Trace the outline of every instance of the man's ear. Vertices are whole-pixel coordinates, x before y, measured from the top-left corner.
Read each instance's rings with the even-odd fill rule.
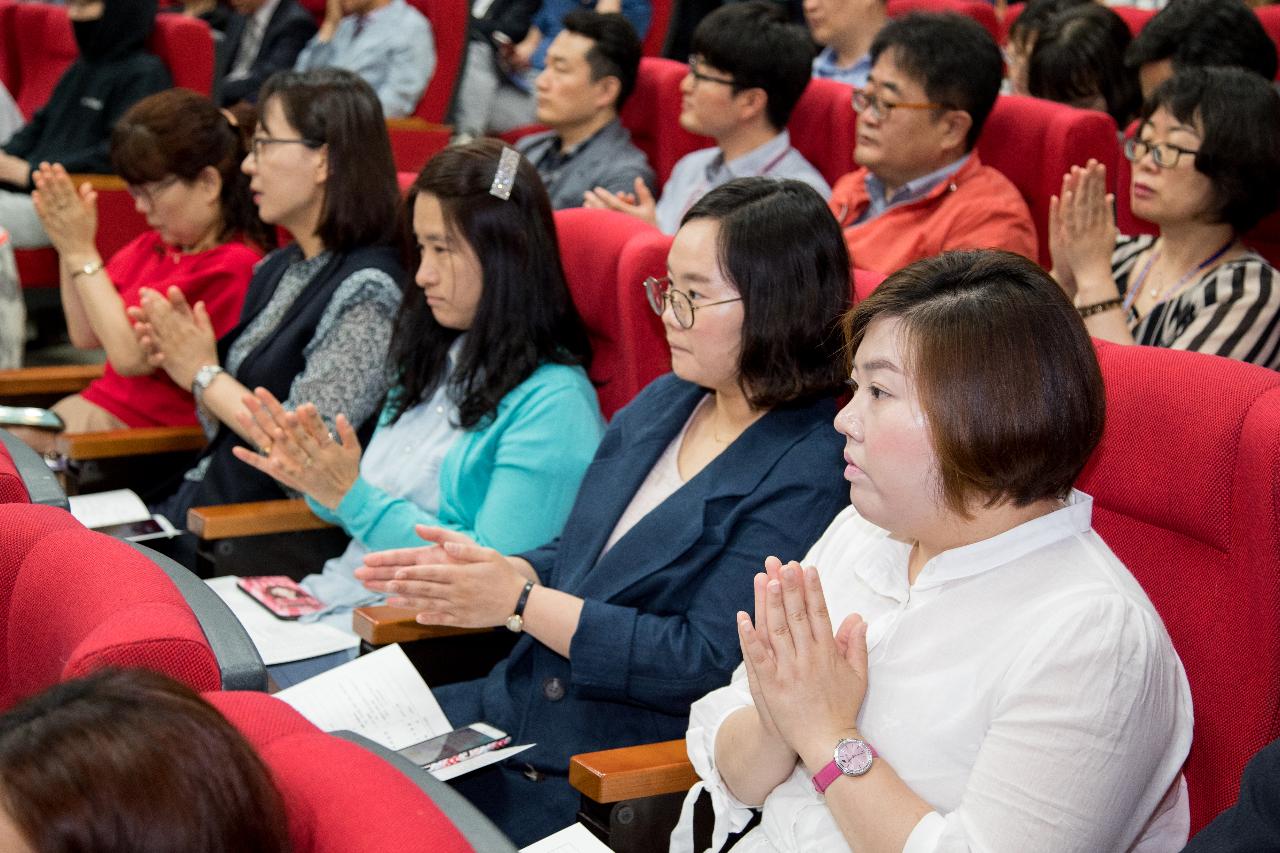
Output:
[[[597,111],[609,108],[613,108],[621,89],[621,82],[617,76],[607,75],[593,83],[593,104]]]
[[[734,102],[737,109],[739,123],[745,123],[759,116],[765,114],[767,108],[768,96],[763,88],[754,87],[745,89],[734,95]]]
[[[942,131],[941,145],[946,148],[955,148],[962,153],[967,149],[967,136],[973,124],[973,120],[969,113],[963,110],[954,109],[945,111],[940,120]]]

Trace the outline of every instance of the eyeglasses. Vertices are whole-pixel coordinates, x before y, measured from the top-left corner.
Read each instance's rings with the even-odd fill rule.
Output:
[[[176,176],[172,175],[161,180],[144,184],[126,184],[126,188],[130,196],[136,201],[145,201],[149,207],[154,207],[156,195],[181,180]]]
[[[872,94],[862,88],[854,88],[851,99],[853,109],[859,114],[869,111],[877,120],[887,120],[894,109],[926,110],[946,109],[946,105],[934,103],[889,102],[876,94]]]
[[[703,63],[702,57],[697,54],[691,54],[688,59],[689,74],[693,77],[696,82],[703,82],[716,83],[724,85],[733,86],[737,85],[735,81],[732,77],[725,78],[706,74],[700,70]]]
[[[693,328],[696,310],[703,308],[735,302],[742,300],[742,296],[695,305],[689,295],[671,286],[670,277],[649,277],[644,280],[643,284],[649,304],[656,314],[662,315],[666,305],[670,304],[673,316],[680,328],[685,329]]]
[[[260,157],[262,148],[269,145],[278,144],[300,144],[312,149],[320,148],[323,143],[314,140],[303,138],[279,138],[264,136],[254,136],[251,141],[251,154],[256,162]]]
[[[1125,141],[1124,148],[1124,153],[1127,159],[1136,164],[1150,152],[1156,165],[1161,168],[1175,168],[1183,155],[1194,156],[1199,152],[1166,143],[1154,143],[1139,139],[1132,138]]]

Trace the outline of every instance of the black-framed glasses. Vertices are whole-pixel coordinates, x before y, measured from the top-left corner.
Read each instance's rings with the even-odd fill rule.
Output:
[[[855,87],[851,96],[852,107],[856,113],[861,114],[869,111],[877,120],[887,120],[894,109],[925,110],[946,109],[945,105],[937,103],[927,102],[916,103],[910,102],[891,102],[862,88]]]
[[[265,136],[254,136],[251,141],[251,154],[256,162],[260,157],[262,148],[270,145],[281,144],[300,144],[312,149],[320,148],[323,143],[314,140],[303,138],[280,138]]]
[[[146,201],[149,207],[154,207],[156,195],[179,181],[179,176],[171,175],[161,180],[142,184],[126,184],[126,190],[135,201],[140,200]]]
[[[697,54],[691,54],[688,59],[689,74],[693,77],[696,82],[706,82],[727,85],[732,87],[737,85],[735,80],[731,77],[722,77],[706,74],[701,70],[703,63],[702,57]]]
[[[741,296],[695,305],[689,295],[673,287],[669,276],[660,278],[650,276],[644,280],[643,284],[649,304],[656,314],[661,316],[667,304],[671,306],[673,317],[682,329],[691,329],[694,323],[696,310],[709,307],[735,302],[743,300]]]
[[[1162,168],[1172,168],[1177,166],[1182,156],[1186,155],[1194,157],[1199,152],[1168,143],[1154,143],[1135,138],[1130,138],[1124,142],[1124,153],[1127,159],[1136,164],[1150,152],[1156,165]]]

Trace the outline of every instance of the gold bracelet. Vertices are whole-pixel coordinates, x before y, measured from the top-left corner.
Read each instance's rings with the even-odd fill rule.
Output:
[[[91,276],[101,272],[104,268],[104,263],[99,259],[74,270],[71,272],[70,277],[73,281],[81,276]]]
[[[1080,317],[1084,319],[1103,312],[1122,306],[1123,301],[1120,297],[1111,299],[1084,306],[1080,306],[1076,309]]]

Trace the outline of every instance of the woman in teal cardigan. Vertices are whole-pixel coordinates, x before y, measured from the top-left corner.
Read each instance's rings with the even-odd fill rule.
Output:
[[[362,452],[352,426],[339,414],[331,430],[308,403],[289,413],[263,388],[244,400],[250,415],[243,419],[261,453],[237,448],[236,457],[302,494],[319,517],[343,527],[353,537],[348,549],[303,584],[327,605],[334,625],[350,630],[349,608],[379,600],[352,577],[367,551],[420,545],[414,525],[447,526],[494,548],[519,551],[557,537],[604,430],[597,400],[584,368],[590,357],[586,332],[572,304],[560,262],[550,204],[535,170],[512,150],[490,140],[442,151],[416,179],[407,200],[420,257],[414,285],[406,288],[389,351],[389,368],[397,378],[368,447]]]

